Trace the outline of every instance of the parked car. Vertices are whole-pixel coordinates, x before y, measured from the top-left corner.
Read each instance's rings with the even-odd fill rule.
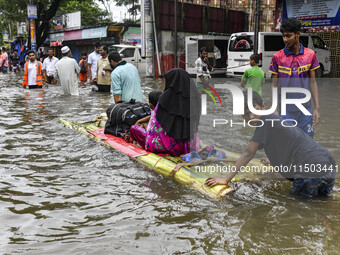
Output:
[[[144,73],[145,73],[146,69],[146,59],[141,57],[141,47],[140,45],[120,44],[116,44],[108,47],[108,52],[110,53],[114,51],[116,51],[121,54],[122,59],[131,64],[135,65],[139,72]]]
[[[249,58],[253,53],[254,32],[241,32],[232,34],[229,41],[228,52],[228,65],[227,76],[242,76],[245,71],[250,68],[249,62]],[[280,32],[260,32],[259,35],[258,52],[260,56],[260,63],[259,65],[266,74],[266,77],[269,78],[271,74],[268,72],[273,55],[278,51],[285,47],[282,35]],[[330,73],[331,66],[330,57],[330,53],[324,41],[318,36],[305,33],[301,33],[300,40],[303,46],[314,50],[320,64],[320,68],[316,69],[316,76],[321,77],[325,74]]]

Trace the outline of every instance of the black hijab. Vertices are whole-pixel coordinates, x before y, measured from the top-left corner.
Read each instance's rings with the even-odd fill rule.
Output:
[[[194,83],[187,72],[179,68],[171,70],[165,74],[166,85],[164,90],[158,101],[158,107],[156,115],[157,120],[168,135],[176,139],[183,141],[188,141],[193,139],[195,131],[197,133],[201,111],[201,100],[200,95]]]

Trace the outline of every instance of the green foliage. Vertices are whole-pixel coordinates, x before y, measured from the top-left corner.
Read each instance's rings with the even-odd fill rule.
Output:
[[[26,21],[27,13],[27,11],[23,11],[22,8],[26,8],[25,10],[27,10],[27,4],[25,1],[15,0],[8,1],[2,0],[0,0],[0,45],[4,45],[3,37],[4,31],[5,31],[9,32],[10,36],[16,35],[16,23],[22,21]],[[11,37],[10,40],[12,39]]]
[[[93,0],[71,0],[69,1],[65,1],[60,7],[57,13],[57,16],[67,13],[78,12],[76,11],[81,11],[81,22],[82,26],[93,25],[95,25],[101,23],[108,23],[112,22],[110,18],[109,17],[109,13],[105,10],[100,9],[97,3]]]
[[[125,6],[130,15],[134,16],[135,17],[139,12],[140,14],[140,1],[136,0],[97,0],[104,5],[107,11],[111,12],[111,8],[110,7],[112,3],[115,3],[116,6]]]
[[[37,19],[35,20],[36,34],[36,39],[37,47],[41,46],[47,37],[49,29],[49,22],[55,15],[59,7],[60,3],[68,0],[34,0],[33,2],[37,7]],[[18,22],[27,21],[27,4],[30,2],[27,0],[0,0],[0,5],[1,15],[4,19],[5,27],[11,22],[13,22],[13,27]]]
[[[140,19],[135,20],[135,21],[132,19],[124,19],[123,22],[125,25],[133,25],[140,24]]]
[[[58,15],[80,11],[81,11],[82,25],[95,25],[99,23],[108,23],[112,22],[109,18],[109,13],[105,10],[101,10],[95,0],[32,0],[37,6],[38,18],[35,22],[36,26],[36,37],[37,47],[41,46],[47,37],[49,29],[51,28],[50,23],[53,18]],[[16,22],[23,22],[27,21],[27,5],[30,0],[0,0],[0,41],[1,43],[3,33],[8,27],[10,22],[13,29],[16,27]]]
[[[128,11],[131,15],[136,16],[140,11],[140,5],[138,0],[115,0],[115,4],[118,6],[125,6],[128,10]]]

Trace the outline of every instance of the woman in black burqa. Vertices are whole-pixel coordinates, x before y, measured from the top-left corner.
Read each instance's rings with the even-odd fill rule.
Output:
[[[145,149],[155,153],[169,154],[172,156],[179,156],[196,149],[196,135],[198,128],[201,112],[201,100],[200,95],[194,83],[187,72],[182,69],[177,68],[171,70],[165,74],[165,88],[159,99],[157,106],[152,114],[145,133]]]

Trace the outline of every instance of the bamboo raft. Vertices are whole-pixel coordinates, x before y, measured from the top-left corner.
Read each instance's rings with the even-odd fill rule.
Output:
[[[104,127],[106,120],[106,115],[104,114],[96,118],[95,120],[87,122],[73,122],[66,119],[61,119],[58,121],[65,126],[75,130],[99,142],[104,145],[119,151],[125,154],[139,163],[166,177],[169,177],[182,184],[189,186],[198,191],[214,199],[220,199],[234,190],[228,185],[217,185],[212,188],[207,187],[204,183],[206,179],[211,175],[206,171],[197,171],[197,166],[187,166],[180,157],[175,157],[158,155],[137,147],[130,143],[125,142],[123,138],[116,137],[112,135],[107,135],[103,133]],[[240,155],[223,149],[226,154],[226,157],[231,160],[224,160],[218,163],[222,166],[234,165],[233,163],[225,161],[235,161]],[[246,174],[238,174],[236,179],[235,177],[232,181],[239,181],[250,180],[256,178],[251,172]],[[253,159],[248,165],[260,166],[262,165],[259,160]],[[204,164],[205,169],[209,168],[216,160],[212,160],[205,165]],[[219,177],[226,176],[226,174],[220,173]],[[216,172],[213,176],[217,176]]]

